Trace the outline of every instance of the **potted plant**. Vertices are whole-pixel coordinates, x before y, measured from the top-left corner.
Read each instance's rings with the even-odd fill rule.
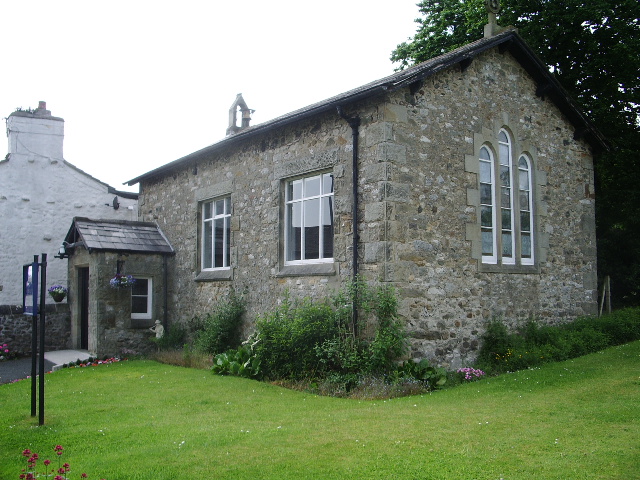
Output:
[[[58,303],[62,301],[66,296],[68,291],[67,288],[61,285],[52,285],[48,290],[49,295],[53,298],[56,303]]]
[[[117,289],[124,288],[131,288],[134,284],[136,280],[132,275],[117,274],[109,281],[111,288]]]

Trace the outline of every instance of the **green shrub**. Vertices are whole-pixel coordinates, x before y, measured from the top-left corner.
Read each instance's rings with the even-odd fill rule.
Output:
[[[444,386],[447,381],[447,371],[443,368],[431,366],[426,358],[418,362],[411,360],[406,361],[399,365],[394,373],[394,381],[412,379],[423,383],[428,389],[433,390]]]
[[[274,311],[265,315],[256,322],[256,342],[255,353],[260,360],[263,374],[271,379],[335,378],[335,383],[351,389],[360,375],[384,373],[395,367],[395,360],[406,350],[405,333],[397,318],[397,300],[393,289],[386,287],[372,288],[362,281],[350,284],[344,289],[324,301],[314,303],[307,299],[292,305],[287,296],[282,304]],[[358,317],[355,323],[352,309],[353,301],[357,303]]]
[[[214,310],[203,319],[195,318],[191,321],[192,327],[195,331],[194,338],[194,345],[197,350],[201,352],[213,355],[224,352],[228,350],[238,348],[241,343],[241,338],[242,316],[245,309],[245,305],[243,299],[232,292],[228,299],[217,304]]]
[[[187,333],[186,328],[179,323],[175,323],[165,330],[164,335],[160,338],[152,337],[151,340],[155,342],[159,350],[166,350],[181,349],[184,343]]]
[[[230,350],[225,353],[219,354],[215,357],[212,371],[219,375],[227,375],[238,376],[248,378],[255,378],[260,376],[260,360],[254,355],[250,346],[243,345],[236,350]]]
[[[499,372],[520,370],[551,361],[560,361],[596,352],[608,347],[640,339],[640,308],[628,308],[598,318],[592,317],[582,317],[572,322],[554,326],[541,326],[531,320],[519,331],[510,333],[504,324],[498,321],[493,321],[488,324],[478,358],[478,363],[487,369]]]

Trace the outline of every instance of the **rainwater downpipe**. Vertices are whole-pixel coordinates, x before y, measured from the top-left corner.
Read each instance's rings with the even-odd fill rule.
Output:
[[[352,130],[352,195],[353,199],[352,206],[352,225],[353,231],[352,244],[352,255],[353,253],[352,263],[353,267],[352,272],[354,286],[357,286],[358,266],[358,246],[359,242],[358,227],[358,155],[359,126],[361,125],[361,120],[357,113],[354,117],[349,117],[344,114],[341,106],[337,106],[337,113],[348,123]],[[352,323],[354,335],[357,335],[358,316],[357,301],[358,289],[354,288],[353,293],[352,318]]]

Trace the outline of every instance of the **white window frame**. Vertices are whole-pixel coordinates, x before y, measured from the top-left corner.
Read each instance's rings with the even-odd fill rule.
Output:
[[[335,180],[332,172],[322,172],[286,180],[285,185],[285,199],[284,204],[285,208],[284,237],[284,265],[300,265],[324,263],[330,263],[334,261],[333,256],[324,258],[324,230],[322,221],[325,215],[330,215],[332,229],[331,248],[333,253],[334,244],[333,231],[334,222],[333,213],[334,190]],[[318,258],[305,259],[307,240],[305,230],[305,204],[319,199],[318,218]],[[300,259],[290,259],[292,246],[290,235],[290,228],[296,205],[300,211],[297,220],[300,225]],[[318,194],[309,194],[307,190],[309,183],[319,177],[320,185]],[[295,183],[302,189],[299,196],[292,198],[292,194]],[[327,182],[330,177],[332,183],[330,192],[325,192]],[[330,212],[326,212],[326,199],[328,199]]]
[[[503,129],[501,129],[498,136],[499,150],[499,164],[498,177],[500,180],[500,185],[495,184],[496,196],[499,200],[499,207],[496,203],[496,210],[499,208],[500,212],[500,221],[499,225],[500,233],[500,256],[502,264],[509,265],[514,265],[516,262],[516,245],[515,238],[518,233],[515,228],[514,221],[515,211],[514,207],[513,182],[513,161],[511,136]],[[505,215],[509,216],[505,225]],[[508,235],[510,240],[504,241]],[[506,168],[506,175],[503,174]]]
[[[532,162],[530,157],[526,154],[520,154],[518,161],[518,206],[520,223],[519,226],[520,260],[522,265],[535,265],[535,247],[534,206],[532,175]],[[530,242],[530,256],[527,257],[522,254],[522,240],[525,233],[529,234]],[[529,231],[523,230],[522,221],[526,212],[528,217]],[[526,196],[528,207],[528,211],[522,209],[522,196]],[[526,175],[526,181],[523,181],[523,175]],[[527,164],[523,167],[522,162]]]
[[[136,276],[136,282],[143,280],[147,280],[147,295],[134,295],[134,291],[135,285],[131,291],[131,307],[132,311],[131,316],[132,319],[153,319],[153,279],[150,277]],[[146,296],[147,300],[147,313],[133,313],[133,297],[144,297]]]
[[[518,163],[514,163],[512,136],[505,128],[501,128],[497,136],[498,152],[496,159],[490,143],[485,143],[480,147],[478,160],[479,164],[478,181],[480,191],[479,210],[481,257],[482,264],[512,266],[519,265],[528,266],[535,265],[535,207],[533,185],[533,161],[527,153],[517,155]],[[492,254],[484,253],[483,236],[488,232],[492,234]],[[529,256],[522,257],[522,244],[523,234],[528,234],[531,243]],[[483,214],[489,207],[492,211],[491,226],[487,225],[486,218]],[[486,203],[486,188],[489,184],[491,191],[491,203]],[[526,196],[526,203],[530,210],[521,210],[522,195]],[[523,219],[529,222],[529,231],[522,231]],[[486,177],[486,165],[490,166],[491,174],[490,182]],[[526,167],[521,167],[521,159],[526,163]],[[505,240],[511,242],[508,249]],[[526,213],[526,220],[521,216]],[[507,255],[510,247],[511,255]]]
[[[231,211],[231,197],[229,195],[206,200],[201,203],[201,255],[200,265],[201,271],[217,271],[230,269],[230,233]],[[215,267],[216,250],[216,232],[215,227],[216,221],[223,221],[222,242],[223,247],[222,258],[222,266]],[[207,243],[206,240],[209,232],[211,240],[210,265],[205,265]],[[223,209],[222,213],[216,213],[216,208],[217,202],[223,202]],[[211,214],[207,215],[206,211],[209,204]]]
[[[498,246],[497,237],[497,223],[495,184],[495,160],[492,150],[487,145],[483,145],[480,150],[480,156],[479,160],[480,164],[479,176],[480,190],[482,192],[482,185],[489,186],[490,192],[490,203],[483,203],[482,194],[480,201],[480,212],[481,244],[483,250],[484,244],[483,234],[490,233],[491,239],[492,253],[488,254],[482,253],[482,263],[493,264],[497,263],[498,256],[497,251]],[[491,225],[483,225],[483,208],[491,208]],[[488,167],[490,178],[482,178],[481,172],[486,172]],[[482,166],[483,164],[487,165],[483,170]],[[482,154],[486,151],[486,155]]]

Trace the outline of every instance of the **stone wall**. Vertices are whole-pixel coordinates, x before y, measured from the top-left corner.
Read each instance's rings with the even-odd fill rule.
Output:
[[[596,310],[596,271],[592,158],[586,143],[574,140],[572,127],[551,102],[535,96],[536,86],[512,56],[491,50],[478,56],[463,73],[457,66],[427,79],[415,93],[403,89],[347,107],[347,114],[361,117],[359,160],[359,269],[367,280],[395,285],[400,298],[401,314],[411,338],[411,357],[427,359],[454,368],[474,359],[486,321],[500,317],[516,325],[532,317],[547,322],[565,321]],[[183,321],[205,313],[232,288],[244,293],[248,303],[248,331],[255,316],[277,304],[289,290],[290,296],[320,298],[339,287],[352,275],[351,128],[335,113],[324,113],[316,118],[249,138],[240,145],[174,170],[172,174],[142,182],[139,219],[158,222],[177,252],[171,267],[170,321]],[[517,149],[527,152],[534,161],[535,195],[535,266],[513,268],[487,268],[478,258],[479,224],[477,160],[481,141],[496,137],[500,128],[510,129]],[[335,178],[335,257],[329,271],[294,269],[284,266],[282,240],[284,181],[313,171],[332,171]],[[232,210],[232,270],[228,277],[198,282],[198,203],[217,194],[231,194]]]
[[[7,306],[0,306],[0,344],[7,343],[11,351],[21,356],[27,356],[31,354],[33,317],[24,315],[21,307]],[[62,350],[71,348],[70,333],[70,315],[69,306],[65,303],[46,305],[45,316],[45,351]],[[40,324],[40,318],[37,316],[38,328]]]

